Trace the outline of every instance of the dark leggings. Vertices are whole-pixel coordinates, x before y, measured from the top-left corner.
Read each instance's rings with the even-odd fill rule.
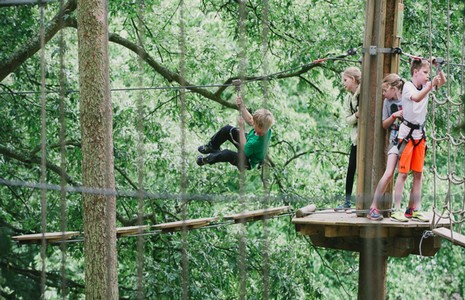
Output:
[[[210,142],[211,146],[215,149],[220,149],[221,145],[227,141],[229,141],[238,149],[239,145],[239,141],[240,133],[239,129],[230,125],[227,125],[222,128],[211,138]],[[239,154],[237,151],[233,151],[226,149],[212,152],[207,156],[206,161],[210,164],[214,164],[220,162],[228,162],[233,165],[239,168],[240,163]],[[243,154],[243,160],[245,169],[251,169],[247,158]]]
[[[351,200],[351,195],[352,195],[354,179],[356,171],[357,146],[352,144],[351,147],[347,172],[346,183],[346,188],[345,201],[348,202]]]

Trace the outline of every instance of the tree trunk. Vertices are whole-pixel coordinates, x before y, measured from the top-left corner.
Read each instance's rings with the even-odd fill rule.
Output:
[[[112,112],[110,96],[108,46],[107,8],[104,0],[80,0],[78,4],[77,16],[78,21],[80,91],[80,108],[82,143],[82,179],[85,187],[93,189],[103,189],[114,192],[115,188],[112,131]],[[84,218],[86,299],[118,299],[118,288],[116,268],[116,227],[115,198],[114,193],[98,194],[91,193],[83,195]]]

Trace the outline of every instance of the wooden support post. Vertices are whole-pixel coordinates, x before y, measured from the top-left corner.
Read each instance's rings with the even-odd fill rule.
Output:
[[[359,267],[359,276],[358,299],[363,300],[367,299],[374,300],[381,300],[385,299],[385,288],[387,264],[387,257],[382,240],[383,239],[362,239],[362,248],[360,252]]]
[[[358,142],[357,151],[357,197],[356,206],[357,210],[364,210],[370,207],[376,187],[385,170],[385,155],[386,133],[382,128],[382,107],[383,103],[381,82],[384,76],[388,73],[398,71],[398,60],[392,60],[392,55],[387,48],[399,47],[400,37],[397,30],[399,0],[367,0],[365,12],[365,26],[364,51],[362,65],[362,75]],[[377,238],[364,238],[360,256],[358,299],[385,299],[385,287],[387,263],[387,255],[381,240]],[[378,204],[379,209],[391,208],[392,200]]]
[[[382,127],[382,109],[383,103],[381,82],[384,76],[389,73],[398,71],[399,59],[398,55],[390,53],[390,49],[400,46],[400,35],[397,23],[403,18],[398,15],[399,8],[403,9],[402,0],[384,0],[380,1],[368,0],[365,9],[366,21],[362,70],[361,96],[357,156],[357,199],[356,206],[357,210],[365,210],[370,207],[376,187],[385,170],[386,164],[385,148],[387,144],[386,132]],[[389,209],[392,204],[392,192],[391,197],[380,205],[379,209]],[[387,191],[392,191],[392,185]]]

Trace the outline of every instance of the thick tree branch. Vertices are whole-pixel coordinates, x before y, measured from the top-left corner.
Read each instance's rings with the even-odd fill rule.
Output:
[[[195,85],[184,79],[177,73],[171,71],[166,68],[157,62],[143,49],[137,45],[132,42],[127,40],[116,34],[110,33],[109,37],[109,41],[110,41],[125,47],[137,54],[139,56],[147,63],[158,73],[164,77],[168,82],[176,82],[180,84],[184,83],[187,87],[185,88],[194,92],[206,98],[216,102],[222,105],[230,108],[237,109],[236,104],[221,99],[220,95],[216,93],[215,94],[205,89],[193,86]]]
[[[0,61],[0,82],[13,72],[38,51],[39,51],[41,47],[40,36],[36,35],[33,39],[31,39],[28,43],[22,47],[10,57],[3,61]],[[45,33],[44,38],[46,43],[55,36],[58,31],[67,26],[69,26],[70,18],[63,18],[75,10],[77,6],[77,0],[70,0],[64,5],[62,10],[54,17],[45,29]]]
[[[0,154],[5,156],[27,164],[34,164],[41,165],[41,158],[35,155],[27,156],[13,151],[2,145],[0,145]],[[73,186],[78,186],[80,185],[71,178],[64,170],[48,161],[46,161],[46,168],[59,175],[63,177],[67,183]]]
[[[68,140],[64,142],[64,146],[74,146],[78,148],[82,147],[81,146],[81,144],[79,141],[73,140]],[[55,149],[61,147],[61,143],[56,143],[48,146],[49,149]],[[37,146],[31,151],[31,154],[35,154],[39,152],[41,149],[41,145]]]
[[[37,270],[31,269],[23,269],[10,263],[4,262],[0,262],[0,269],[7,269],[14,272],[25,276],[39,283],[41,280],[41,276],[42,272]],[[61,288],[63,279],[61,275],[49,272],[48,271],[46,277],[47,283],[46,281],[47,286],[55,287],[57,288]],[[82,293],[85,287],[84,285],[68,279],[69,278],[65,278],[67,287],[75,290],[80,293]]]

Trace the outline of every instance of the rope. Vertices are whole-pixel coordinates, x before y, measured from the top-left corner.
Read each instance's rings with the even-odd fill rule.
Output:
[[[45,89],[46,91],[45,76],[46,67],[45,52],[45,43],[44,6],[40,5],[40,25],[41,67],[41,168],[41,174],[40,179],[42,187],[46,184],[46,142],[47,138],[46,133],[46,96]],[[40,257],[41,257],[41,285],[40,298],[45,300],[46,276],[46,244],[45,235],[47,222],[46,221],[46,211],[47,207],[46,192],[46,188],[41,188],[41,229],[42,233]]]
[[[138,207],[137,224],[142,226],[144,213],[144,199],[143,195],[144,179],[144,168],[145,154],[144,141],[145,137],[144,130],[144,114],[143,91],[139,90],[136,97],[136,109],[137,113],[136,126],[137,135],[136,139],[137,157],[136,164],[138,183]],[[136,260],[137,268],[137,299],[141,300],[144,299],[144,257],[145,241],[143,237],[140,235],[137,239],[137,256]],[[145,18],[144,14],[145,2],[139,0],[137,10],[137,21],[136,35],[138,30],[140,31],[138,37],[139,45],[138,49],[141,52],[145,49]],[[138,52],[138,79],[141,86],[143,85],[144,71],[144,64],[141,53]]]
[[[461,61],[462,67],[461,65],[461,70],[460,79],[461,77],[460,94],[464,96],[464,90],[465,82],[464,80],[465,74],[465,31],[464,29],[462,38]],[[465,212],[465,183],[464,181],[463,187],[462,208],[461,206],[462,212]],[[465,124],[465,123],[463,123],[465,120],[462,120],[461,117],[463,115],[464,111],[463,106],[460,107],[459,121],[460,123]],[[465,14],[463,17],[463,28],[465,28]],[[464,166],[465,164],[465,158],[464,156],[463,160]],[[465,153],[465,145],[463,148],[463,152]]]
[[[422,250],[422,245],[423,239],[430,238],[428,237],[433,237],[434,235],[432,231],[429,231],[425,230],[422,235],[421,240],[420,238],[419,249],[419,253],[420,257],[423,257]]]
[[[263,285],[263,300],[269,300],[269,287],[270,283],[269,272],[270,265],[269,250],[269,238],[268,223],[266,219],[263,222],[263,238],[262,247],[263,267],[262,271]],[[268,26],[269,22],[268,18],[269,14],[269,0],[263,0],[263,9],[261,21],[262,30],[261,35],[261,54],[263,63],[262,64],[262,74],[268,74],[269,70],[267,55],[268,51],[268,36],[269,28]],[[262,167],[262,172],[261,176],[264,187],[265,196],[263,200],[263,208],[267,208],[269,205],[269,201],[268,197],[270,192],[269,182],[270,168],[268,164],[264,164]],[[262,82],[263,108],[268,108],[268,99],[269,95],[268,90],[268,79],[264,79]]]
[[[64,70],[65,67],[64,58],[65,51],[64,32],[60,30],[59,37],[59,62],[60,66],[59,87],[59,115],[60,132],[59,136],[60,142],[60,169],[65,171],[60,175],[60,184],[61,188],[60,199],[60,224],[61,230],[64,234],[68,226],[68,219],[67,194],[65,190],[66,182],[65,173],[67,169],[66,150],[66,131],[67,131],[65,114],[66,114],[65,80],[66,76]],[[62,284],[61,285],[61,296],[63,300],[68,299],[68,292],[66,271],[67,261],[67,244],[61,244],[60,248],[62,256],[61,259],[61,269],[60,271]],[[60,0],[60,11],[63,10],[64,5],[64,1]]]
[[[183,88],[179,90],[180,105],[181,103],[180,114],[181,140],[181,185],[182,219],[186,221],[187,215],[187,210],[188,202],[186,197],[187,185],[187,167],[188,163],[186,157],[186,126],[185,122],[186,116],[186,90]],[[188,251],[187,228],[184,222],[183,224],[181,233],[182,237],[182,250],[181,255],[182,263],[182,299],[186,300],[189,299],[189,291],[188,282],[189,268]],[[185,67],[186,45],[185,31],[184,2],[185,1],[181,0],[179,8],[179,20],[180,34],[179,45],[181,54],[180,55],[179,70],[180,68],[181,85],[185,85],[184,79],[185,77]]]
[[[239,0],[238,10],[239,9],[238,27],[239,69],[239,80],[244,81],[246,70],[246,59],[245,55],[246,43],[246,29],[245,25],[246,19],[246,7],[245,0]],[[239,299],[245,300],[247,296],[246,289],[246,254],[245,225],[241,223],[238,237],[239,249],[238,265],[239,273]],[[239,164],[240,168],[239,179],[239,185],[240,205],[241,211],[245,210],[244,194],[245,180],[245,174],[244,165],[245,165],[243,149],[243,145],[239,145]],[[242,108],[239,110],[240,118],[242,118]],[[244,134],[242,126],[241,130]]]
[[[433,153],[433,188],[434,192],[433,199],[433,228],[436,228],[441,219],[449,219],[450,229],[456,224],[464,222],[465,210],[465,194],[463,197],[463,201],[460,209],[453,209],[452,187],[462,185],[465,187],[465,175],[463,175],[463,166],[459,166],[458,159],[460,154],[459,147],[464,150],[465,141],[465,137],[463,133],[459,133],[458,136],[453,137],[451,129],[453,125],[452,117],[456,117],[451,108],[457,107],[459,112],[456,119],[459,126],[462,122],[463,105],[462,101],[453,101],[451,95],[451,84],[448,80],[445,100],[439,101],[435,94],[431,92],[431,96],[433,100],[432,107],[433,126],[432,127]],[[448,0],[447,5],[446,54],[446,59],[440,64],[438,70],[445,63],[447,67],[447,73],[450,74],[451,70],[451,66],[459,66],[461,69],[461,74],[460,95],[463,95],[464,79],[464,66],[465,44],[462,38],[462,53],[461,64],[456,64],[450,63],[450,1]],[[435,111],[438,106],[445,106],[446,110],[445,118],[446,120],[446,133],[441,137],[437,136],[434,119],[436,119]],[[447,150],[447,169],[446,174],[440,174],[438,170],[437,161],[436,149],[438,149],[438,142],[444,142]],[[441,211],[438,208],[438,181],[446,182],[447,186],[446,196],[442,202]],[[429,6],[428,10],[430,27],[430,54],[432,51],[431,1],[429,1]],[[462,36],[465,38],[465,31]],[[465,17],[463,21],[465,26]]]

